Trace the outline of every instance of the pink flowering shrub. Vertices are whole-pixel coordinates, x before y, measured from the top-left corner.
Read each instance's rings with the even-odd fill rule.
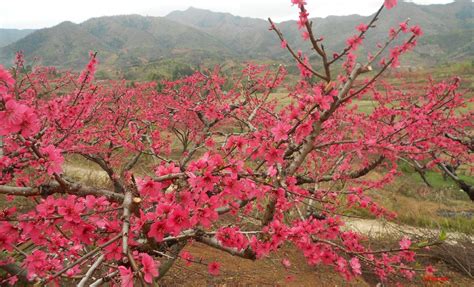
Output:
[[[266,67],[250,64],[235,78],[222,78],[218,68],[165,84],[158,93],[155,83],[138,83],[131,86],[122,81],[102,83],[93,81],[98,62],[94,53],[82,74],[58,73],[52,68],[24,69],[22,54],[17,57],[15,67],[10,70],[0,67],[0,133],[2,144],[0,159],[0,194],[7,200],[24,198],[29,204],[27,208],[6,208],[0,212],[0,267],[6,272],[0,284],[14,284],[17,280],[62,285],[63,280],[80,280],[79,284],[112,282],[127,286],[153,283],[163,277],[176,260],[206,265],[210,274],[216,276],[225,272],[225,267],[218,262],[196,261],[190,252],[183,250],[189,242],[198,242],[245,259],[256,260],[269,255],[286,243],[290,243],[301,251],[310,265],[327,264],[348,280],[361,275],[363,265],[374,271],[383,281],[395,276],[413,277],[416,245],[407,238],[401,239],[399,248],[375,251],[366,242],[366,238],[344,226],[345,212],[354,207],[366,209],[377,217],[394,218],[394,214],[373,201],[367,194],[367,190],[381,188],[398,176],[397,165],[400,159],[423,164],[429,169],[451,159],[469,161],[468,147],[462,140],[465,131],[472,128],[471,115],[453,112],[467,102],[458,89],[459,79],[430,84],[425,90],[403,91],[387,84],[377,85],[381,73],[398,64],[401,55],[412,49],[421,33],[420,29],[403,23],[389,31],[388,44],[366,60],[357,58],[357,50],[378,18],[356,28],[357,34],[349,39],[345,50],[329,54],[322,47],[323,37],[316,37],[304,1],[293,1],[301,13],[297,24],[321,61],[311,64],[309,56],[300,51],[296,53],[273,22],[270,26],[297,63],[301,77],[289,91],[290,104],[280,107],[270,94],[282,84],[287,72],[281,66],[275,72]],[[93,186],[66,176],[64,170],[79,157],[97,166],[108,179],[108,183]],[[373,100],[375,108],[371,114],[360,113],[351,101],[362,97]],[[14,256],[21,244],[30,244],[35,247],[20,256]],[[252,215],[258,221],[250,227],[239,218]],[[336,64],[343,68],[338,76],[333,75]],[[365,177],[375,169],[381,177]],[[385,1],[384,5],[390,9],[397,1]],[[285,259],[282,264],[289,269],[291,263]]]

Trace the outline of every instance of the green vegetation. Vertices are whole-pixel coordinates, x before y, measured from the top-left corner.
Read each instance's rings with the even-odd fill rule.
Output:
[[[4,47],[21,39],[35,31],[31,29],[0,29],[0,47]]]
[[[430,171],[426,171],[426,177],[432,187],[427,186],[416,171],[405,163],[400,163],[399,168],[403,175],[384,188],[369,193],[378,202],[388,209],[397,213],[397,217],[396,222],[418,227],[432,228],[470,234],[474,234],[474,210],[472,203],[464,192],[460,190],[456,184],[449,178],[444,178],[441,173]],[[349,214],[369,218],[374,218],[367,210],[355,208]],[[474,184],[474,177],[466,171],[461,169],[458,173],[460,177],[470,184]]]
[[[6,32],[0,29],[0,48],[2,39],[12,44],[0,49],[0,64],[10,65],[16,51],[23,50],[29,61],[38,55],[42,64],[56,66],[66,69],[80,69],[87,63],[89,50],[98,51],[100,62],[100,79],[125,77],[130,80],[158,80],[163,78],[172,79],[180,75],[186,75],[192,70],[201,70],[230,62],[239,66],[248,61],[264,63],[287,63],[290,74],[297,76],[298,72],[289,55],[280,46],[279,40],[268,28],[268,24],[265,20],[234,16],[230,14],[191,8],[185,11],[176,11],[165,17],[148,17],[133,15],[94,18],[80,24],[65,22],[51,28],[38,30],[19,40],[22,37],[5,39]],[[385,39],[390,28],[396,26],[408,18],[417,19],[415,24],[422,26],[425,35],[420,39],[419,47],[412,53],[402,59],[402,69],[417,71],[421,68],[464,62],[471,63],[474,58],[472,47],[473,43],[474,23],[472,12],[474,5],[471,1],[457,1],[446,5],[418,5],[413,3],[401,2],[397,7],[390,11],[391,15],[379,23],[367,37],[362,50],[361,59],[365,59],[365,53],[373,50],[381,39]],[[362,22],[367,22],[369,17],[350,15],[314,19],[314,25],[318,35],[324,37],[326,41],[325,47],[330,53],[342,50],[346,44],[346,39],[356,33],[355,27]],[[302,47],[306,52],[310,50],[310,45],[301,38],[295,22],[289,21],[278,25],[290,44],[295,47]],[[452,75],[448,68],[445,73]]]

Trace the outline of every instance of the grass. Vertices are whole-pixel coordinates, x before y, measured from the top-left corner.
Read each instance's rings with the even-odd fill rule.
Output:
[[[278,103],[277,107],[277,111],[281,110],[282,108],[287,106],[291,104],[292,103],[292,99],[289,97],[287,92],[275,92],[270,95],[269,100],[276,100]]]
[[[367,114],[369,114],[373,112],[376,107],[376,103],[374,101],[370,100],[354,100],[350,106],[353,107],[353,106],[357,106],[357,110],[360,112]]]
[[[395,87],[406,87],[419,90],[421,94],[428,83],[427,79],[432,78],[436,84],[436,82],[445,81],[449,80],[456,76],[460,77],[461,79],[460,91],[464,91],[467,95],[468,98],[472,98],[472,91],[474,88],[474,61],[467,61],[449,64],[446,64],[432,68],[427,68],[422,70],[408,71],[402,69],[398,70],[391,70],[384,75],[383,80],[386,81]],[[376,107],[373,101],[368,99],[357,99],[352,102],[351,106],[357,105],[360,112],[367,113],[371,113]],[[286,92],[279,91],[271,95],[271,99],[274,99],[278,101],[278,110],[291,103],[291,100]],[[474,108],[474,102],[469,102],[466,106],[459,108],[459,112],[463,112],[472,111]],[[361,75],[361,79],[371,78],[373,74]],[[294,78],[292,82],[297,81],[299,78]]]
[[[454,200],[452,199],[435,201],[428,199],[421,199],[400,194],[396,191],[382,190],[368,192],[374,200],[389,210],[394,211],[397,215],[395,222],[401,225],[407,225],[417,227],[444,230],[452,232],[458,232],[470,235],[474,235],[474,219],[460,216],[450,217],[444,217],[440,215],[439,211],[448,211],[452,212],[469,211],[474,212],[472,208],[472,203],[462,200]],[[367,209],[353,208],[348,214],[365,218],[375,218]]]
[[[474,235],[474,209],[472,203],[464,192],[460,190],[456,184],[450,179],[444,179],[441,174],[433,171],[427,171],[426,176],[432,187],[428,187],[417,173],[401,163],[400,170],[403,173],[394,182],[382,189],[370,191],[369,194],[374,200],[386,208],[397,213],[397,217],[396,221],[401,224],[405,224],[413,226],[440,229]],[[373,217],[368,211],[359,209],[353,209],[352,214],[364,217]],[[474,177],[468,174],[459,175],[467,182],[474,183]],[[441,212],[448,212],[455,215],[448,217]],[[464,211],[464,214],[472,214],[473,218],[459,213]]]

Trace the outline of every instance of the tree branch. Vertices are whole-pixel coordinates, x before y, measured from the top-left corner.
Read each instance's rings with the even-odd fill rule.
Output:
[[[101,245],[91,251],[90,251],[80,258],[62,269],[47,279],[48,281],[49,282],[68,271],[70,269],[83,262],[94,255],[98,252],[102,250],[104,248],[110,245],[116,241],[121,238],[122,234],[118,234],[108,241]]]
[[[72,184],[65,188],[64,188],[57,183],[53,182],[52,183],[44,184],[37,187],[17,187],[2,185],[0,185],[0,194],[19,196],[27,197],[36,196],[45,196],[55,194],[69,194],[83,197],[89,195],[93,195],[98,197],[103,196],[112,201],[121,203],[123,200],[123,195],[107,190],[82,185],[78,183]]]
[[[79,283],[77,286],[78,287],[84,287],[87,282],[95,271],[103,261],[104,261],[105,257],[104,255],[101,255],[94,263],[87,272],[83,278]]]
[[[200,242],[209,246],[228,253],[234,256],[240,257],[245,259],[256,260],[256,255],[250,248],[240,251],[238,249],[234,248],[226,247],[220,244],[218,240],[214,237],[211,238],[207,237],[198,237],[197,236],[196,241]]]

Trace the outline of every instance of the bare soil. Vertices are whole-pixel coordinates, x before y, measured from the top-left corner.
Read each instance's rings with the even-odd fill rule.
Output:
[[[292,246],[285,246],[270,257],[255,261],[242,259],[198,243],[193,243],[185,249],[192,254],[197,261],[201,260],[203,264],[193,263],[188,266],[183,260],[177,261],[161,282],[161,286],[264,286],[346,286],[376,286],[380,282],[373,274],[367,273],[364,276],[350,282],[346,282],[335,272],[331,266],[309,266],[301,253]],[[437,276],[447,277],[449,281],[441,283],[435,282],[426,282],[419,278],[412,282],[403,282],[403,286],[474,286],[474,280],[454,271],[441,262],[430,259],[430,263],[438,270]],[[218,261],[221,265],[219,276],[209,276],[206,263]],[[289,259],[292,265],[286,269],[281,263],[283,258]],[[395,283],[390,283],[382,286],[395,286]],[[423,264],[427,263],[425,258]]]
[[[295,249],[289,246],[281,249],[270,257],[254,261],[238,258],[224,252],[216,250],[198,243],[194,243],[186,248],[196,259],[206,263],[214,261],[221,263],[220,273],[217,277],[209,275],[205,264],[200,264],[194,263],[188,266],[182,260],[177,262],[163,279],[162,286],[370,286],[363,279],[359,279],[353,282],[346,282],[332,270],[331,266],[321,266],[313,267],[306,264],[305,259],[302,254]],[[283,258],[289,259],[292,265],[286,269],[281,262]]]

